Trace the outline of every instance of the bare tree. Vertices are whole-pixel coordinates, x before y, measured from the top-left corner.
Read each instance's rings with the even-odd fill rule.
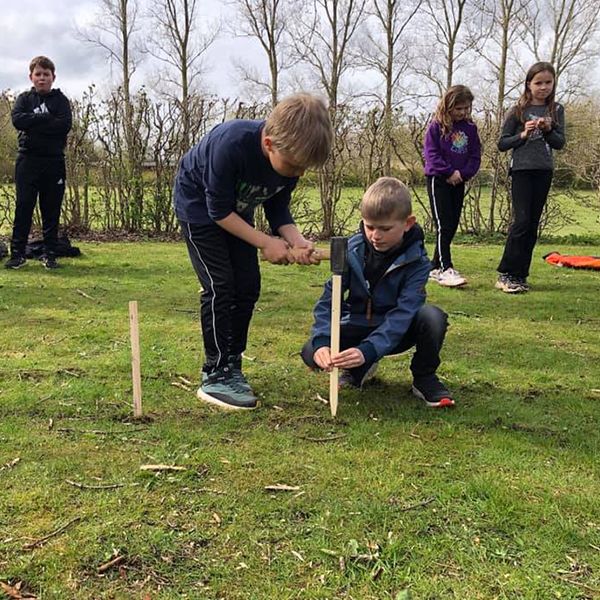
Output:
[[[526,22],[526,39],[536,59],[550,61],[555,67],[558,79],[563,78],[562,86],[563,94],[578,92],[581,88],[580,77],[582,69],[589,67],[591,62],[598,59],[600,55],[598,48],[598,36],[600,21],[600,0],[531,0],[533,6]]]
[[[237,25],[237,34],[256,39],[267,57],[269,69],[269,78],[267,82],[263,79],[249,67],[241,65],[242,77],[247,81],[268,91],[272,106],[278,103],[280,88],[280,78],[283,71],[290,66],[291,62],[287,37],[291,3],[287,0],[235,0],[241,20]]]
[[[120,89],[112,94],[112,100],[119,99],[114,107],[118,116],[115,124],[122,128],[122,134],[118,138],[122,145],[118,153],[121,163],[118,172],[122,180],[118,188],[128,194],[123,200],[129,205],[124,214],[137,216],[132,219],[127,218],[122,221],[129,227],[134,227],[143,209],[143,189],[142,166],[144,155],[140,153],[147,143],[140,137],[139,124],[139,117],[136,113],[132,89],[132,78],[141,59],[141,53],[136,34],[139,9],[137,0],[100,0],[101,9],[93,27],[79,33],[86,41],[104,50],[110,61],[118,65],[121,72]]]
[[[393,111],[397,103],[397,94],[400,79],[409,67],[411,59],[410,43],[404,33],[422,5],[423,0],[373,0],[371,8],[367,12],[372,15],[376,30],[370,29],[367,35],[368,44],[361,54],[362,62],[383,77],[384,83],[384,91],[382,101],[383,106],[384,160],[384,173],[389,174],[391,170],[392,146],[392,129]]]
[[[197,86],[198,79],[202,73],[202,58],[215,40],[219,32],[218,27],[209,32],[199,31],[198,20],[198,0],[156,0],[150,10],[151,18],[158,35],[148,42],[148,52],[168,67],[162,75],[162,82],[172,85],[176,90],[175,94],[167,93],[168,97],[173,97],[179,106],[182,123],[181,151],[190,147],[192,136],[192,107],[194,96],[198,91]]]
[[[466,198],[463,218],[471,221],[471,228],[478,230],[483,227],[489,232],[494,232],[499,221],[504,223],[508,202],[508,176],[506,156],[498,152],[497,143],[506,107],[506,98],[521,82],[521,68],[517,69],[519,52],[522,48],[523,25],[529,13],[531,0],[480,0],[476,5],[482,16],[482,21],[485,26],[485,45],[476,49],[485,67],[486,78],[491,86],[490,96],[484,103],[484,118],[479,132],[484,140],[485,161],[491,170],[490,179],[490,202],[486,217],[480,202],[482,196],[480,186],[471,186]]]
[[[423,31],[421,37],[425,42],[420,48],[421,54],[420,58],[415,64],[415,71],[417,75],[423,78],[434,86],[434,95],[439,96],[446,89],[452,85],[459,62],[465,63],[466,53],[474,47],[480,41],[477,37],[466,35],[466,27],[467,17],[476,18],[477,10],[470,16],[468,11],[473,5],[474,0],[424,0],[422,15],[420,26]]]
[[[342,195],[344,172],[344,162],[348,160],[348,149],[350,122],[350,112],[341,100],[341,88],[343,77],[352,66],[349,52],[350,45],[360,23],[364,11],[366,0],[312,0],[312,14],[306,12],[306,18],[298,23],[298,29],[294,37],[298,56],[311,67],[319,83],[327,94],[334,133],[334,142],[330,158],[320,171],[319,176],[320,193],[323,216],[322,236],[328,238],[335,234],[339,216],[335,213]]]

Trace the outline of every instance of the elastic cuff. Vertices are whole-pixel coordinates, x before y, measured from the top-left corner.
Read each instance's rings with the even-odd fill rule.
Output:
[[[378,359],[378,355],[374,346],[371,342],[365,341],[360,343],[357,347],[362,353],[365,359],[365,362],[370,364],[374,362]]]
[[[317,336],[319,337],[315,337],[312,341],[313,352],[316,352],[319,348],[324,347],[330,347],[331,345],[330,337],[326,336]]]

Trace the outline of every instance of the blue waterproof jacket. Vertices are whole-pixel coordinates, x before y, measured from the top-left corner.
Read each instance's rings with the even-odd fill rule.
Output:
[[[398,346],[420,308],[424,305],[426,297],[425,287],[431,267],[424,246],[423,232],[417,224],[406,234],[405,242],[410,242],[402,253],[397,257],[374,287],[370,289],[364,274],[366,240],[361,232],[349,238],[348,253],[348,270],[342,277],[342,296],[341,325],[354,325],[373,329],[358,347],[362,352],[367,362],[372,362],[390,353]],[[314,351],[321,347],[330,345],[332,279],[325,284],[323,293],[314,308],[314,322],[312,330],[312,342]]]

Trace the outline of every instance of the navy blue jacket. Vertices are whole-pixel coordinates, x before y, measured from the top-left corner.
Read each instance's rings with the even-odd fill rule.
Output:
[[[289,208],[291,193],[298,181],[298,177],[290,178],[281,176],[273,169],[269,160],[263,153],[261,145],[261,134],[265,121],[233,120],[216,126],[195,146],[183,156],[176,176],[174,190],[174,207],[178,219],[185,222],[206,225],[222,219],[234,212],[252,225],[255,207],[262,203],[269,224],[274,234],[283,225],[294,223]]]
[[[63,157],[66,144],[67,135],[72,125],[72,115],[69,102],[65,95],[57,88],[44,95],[38,93],[34,87],[19,95],[16,100],[12,112],[12,123],[18,131],[19,154],[38,157]]]
[[[415,224],[405,235],[406,248],[394,261],[374,287],[370,289],[364,274],[366,239],[361,232],[349,238],[348,255],[348,271],[342,277],[342,301],[341,324],[360,326],[373,329],[358,347],[368,363],[377,360],[393,351],[400,343],[420,308],[424,305],[426,297],[425,287],[431,267],[424,246],[423,231]],[[323,346],[330,346],[331,312],[331,298],[332,284],[330,279],[325,285],[323,293],[314,309],[314,322],[312,330],[312,343],[314,351]]]

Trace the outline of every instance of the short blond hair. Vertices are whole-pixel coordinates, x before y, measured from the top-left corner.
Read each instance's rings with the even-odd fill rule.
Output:
[[[328,108],[322,99],[307,93],[299,93],[288,97],[277,104],[267,119],[264,131],[265,135],[270,137],[274,148],[285,154],[300,166],[305,168],[312,167],[318,167],[324,164],[327,159],[331,149],[333,135]]]
[[[392,177],[379,177],[365,192],[359,207],[362,218],[376,221],[384,219],[396,219],[404,221],[412,214],[412,206],[409,189],[406,185],[396,178]]]
[[[30,61],[29,70],[30,75],[34,71],[37,66],[43,69],[47,69],[51,71],[54,76],[55,72],[55,66],[52,60],[45,56],[36,56]]]

